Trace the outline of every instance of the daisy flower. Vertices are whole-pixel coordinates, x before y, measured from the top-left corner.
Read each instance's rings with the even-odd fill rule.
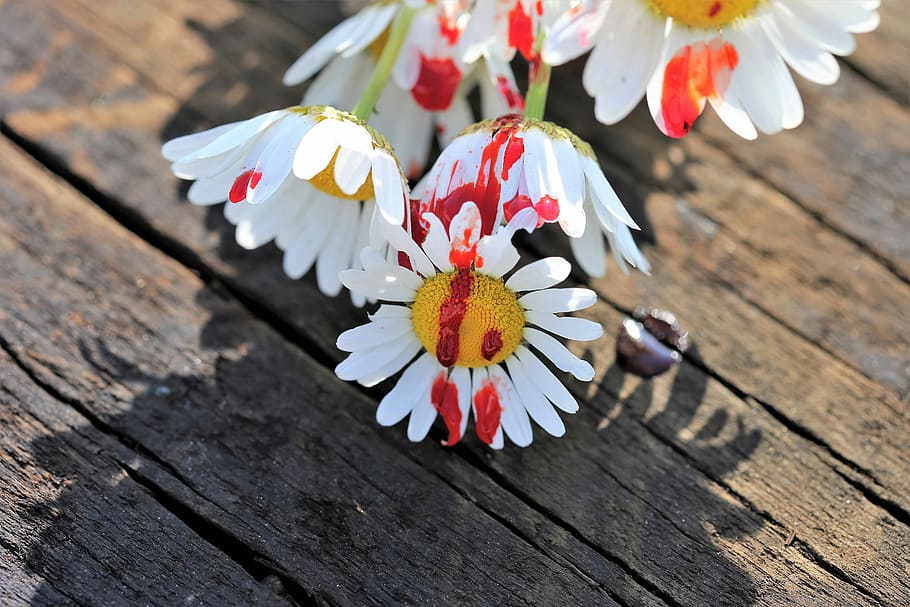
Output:
[[[340,270],[360,266],[356,252],[368,243],[369,226],[376,207],[385,220],[400,224],[405,218],[407,187],[395,157],[383,136],[351,115],[328,107],[295,107],[266,113],[245,121],[228,124],[169,141],[162,147],[163,156],[171,161],[175,176],[195,181],[188,190],[188,200],[195,205],[212,205],[228,201],[224,214],[236,227],[235,238],[242,247],[253,249],[273,240],[284,252],[284,270],[291,278],[300,278],[315,262],[318,286],[325,295],[337,295],[342,286],[336,275]],[[362,303],[362,297],[355,297],[355,303]]]
[[[481,441],[497,449],[503,447],[504,435],[521,447],[532,443],[531,419],[552,435],[561,436],[566,430],[555,408],[574,414],[579,404],[531,348],[581,381],[592,381],[595,372],[590,364],[579,359],[549,333],[576,340],[594,340],[602,334],[602,326],[589,320],[555,315],[590,307],[596,295],[588,289],[552,289],[569,275],[570,264],[561,258],[542,259],[503,277],[520,259],[510,240],[516,229],[532,229],[537,219],[531,210],[520,211],[506,227],[482,238],[482,218],[478,206],[466,201],[446,228],[437,216],[425,215],[429,227],[422,248],[399,226],[384,225],[392,245],[408,257],[413,270],[390,263],[372,247],[362,251],[363,270],[345,270],[340,279],[353,290],[390,303],[381,305],[368,323],[339,335],[337,346],[351,354],[335,368],[340,379],[353,380],[370,387],[406,368],[394,387],[381,401],[376,414],[379,424],[391,426],[410,415],[407,434],[411,441],[422,441],[438,414],[442,416],[448,430],[447,446],[457,443],[465,432],[469,410],[473,412],[476,432]]]
[[[470,16],[467,0],[446,0],[441,2],[410,2],[419,8],[412,20],[392,72],[393,85],[384,88],[368,121],[385,135],[396,152],[409,178],[417,179],[426,167],[434,134],[444,148],[455,134],[475,121],[467,95],[480,84],[484,114],[491,117],[509,111],[521,110],[523,101],[507,65],[504,73],[491,74],[478,56],[466,62],[463,35]],[[371,5],[340,23],[303,54],[285,73],[283,80],[286,85],[296,85],[309,79],[319,72],[304,96],[303,105],[328,104],[337,107],[354,107],[387,42],[391,23],[406,4],[402,2],[385,2]]]
[[[662,132],[674,138],[686,135],[708,101],[727,126],[741,137],[754,140],[759,130],[769,135],[801,124],[804,106],[786,64],[807,79],[818,84],[833,84],[840,74],[834,55],[849,55],[854,49],[853,33],[868,32],[878,26],[878,0],[586,0],[556,23],[544,46],[543,59],[553,64],[562,64],[593,48],[584,70],[583,83],[588,93],[596,99],[595,114],[599,121],[612,125],[627,115],[646,92],[651,115]]]
[[[466,201],[475,202],[481,214],[484,234],[488,234],[526,208],[531,209],[536,217],[536,225],[557,222],[569,238],[573,254],[584,271],[592,276],[601,276],[606,272],[604,234],[621,268],[627,272],[626,262],[647,273],[650,266],[635,244],[629,228],[639,228],[626,210],[603,174],[589,145],[569,131],[551,123],[512,114],[474,125],[461,134],[444,150],[428,174],[414,189],[413,216],[425,218],[427,212],[436,215],[446,228]],[[417,242],[423,242],[428,225],[425,219],[410,226]]]

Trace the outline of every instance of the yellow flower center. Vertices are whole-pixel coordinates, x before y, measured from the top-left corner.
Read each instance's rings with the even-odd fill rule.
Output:
[[[350,200],[368,200],[374,198],[374,191],[372,179],[372,169],[368,174],[366,180],[354,194],[347,194],[341,190],[335,180],[334,173],[335,165],[340,148],[336,151],[328,165],[320,172],[311,178],[309,181],[314,187],[328,194],[338,198]]]
[[[756,8],[764,0],[645,0],[654,11],[666,17],[670,17],[676,22],[697,28],[713,29],[724,27],[736,19],[744,16]]]
[[[524,311],[515,292],[507,288],[501,279],[479,274],[469,269],[461,269],[428,278],[417,292],[412,308],[412,320],[416,334],[427,351],[433,353],[444,367],[456,366],[474,368],[500,363],[513,353],[521,341],[525,320]]]

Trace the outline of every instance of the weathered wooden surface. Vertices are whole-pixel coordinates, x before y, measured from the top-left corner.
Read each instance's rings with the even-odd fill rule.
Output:
[[[551,114],[593,142],[610,176],[645,227],[655,276],[624,278],[616,272],[591,284],[606,300],[591,313],[609,332],[585,352],[600,373],[598,386],[572,386],[587,401],[561,441],[538,436],[533,448],[488,455],[474,439],[451,451],[430,442],[411,446],[400,429],[379,429],[372,420],[376,397],[333,379],[334,337],[363,318],[343,297],[328,307],[310,279],[288,281],[271,246],[251,254],[236,247],[219,210],[191,208],[157,153],[163,138],[291,103],[301,92],[279,86],[283,67],[343,13],[335,3],[244,3],[221,0],[178,1],[8,0],[0,3],[0,101],[3,107],[0,326],[3,433],[0,457],[0,603],[199,602],[210,604],[416,602],[661,605],[903,605],[910,594],[910,411],[910,253],[907,249],[910,115],[895,82],[907,53],[907,10],[886,2],[884,34],[865,36],[837,86],[803,87],[808,123],[790,134],[742,143],[709,118],[681,144],[662,139],[642,111],[613,129],[594,124],[577,80],[579,64],[556,71]],[[613,366],[612,335],[624,312],[638,303],[671,306],[692,332],[696,348],[675,372],[652,382],[636,382]],[[533,241],[538,252],[562,251],[562,243]]]

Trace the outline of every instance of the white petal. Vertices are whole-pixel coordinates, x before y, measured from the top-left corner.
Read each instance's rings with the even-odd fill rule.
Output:
[[[588,363],[578,358],[573,354],[562,344],[551,336],[530,327],[525,327],[523,334],[524,338],[548,358],[560,369],[570,373],[581,381],[591,381],[595,375],[593,367]]]
[[[175,162],[187,156],[192,156],[196,151],[201,149],[222,135],[243,123],[241,122],[234,122],[222,125],[204,131],[175,138],[170,140],[163,144],[161,151],[164,158],[171,162]]]
[[[435,214],[429,213],[425,213],[422,220],[430,224],[424,241],[422,246],[425,253],[436,267],[443,273],[452,270],[452,265],[449,258],[450,249],[450,243],[446,234],[446,231],[440,220]]]
[[[803,0],[793,0],[785,6],[799,25],[819,46],[832,53],[843,56],[851,54],[855,49],[855,41],[852,35],[837,24],[836,20],[832,19],[828,14],[814,6],[814,2],[807,2]]]
[[[559,139],[553,142],[553,148],[562,184],[563,196],[559,201],[560,207],[560,214],[558,220],[564,232],[571,237],[576,238],[581,236],[585,228],[586,218],[583,206],[585,200],[586,182],[582,165],[577,151],[567,140]]]
[[[292,115],[285,119],[278,128],[280,132],[276,131],[276,135],[265,142],[265,148],[256,163],[255,170],[262,175],[254,187],[252,180],[247,190],[246,198],[249,202],[255,204],[264,202],[275,193],[289,175],[298,145],[305,134],[313,126],[313,121],[310,117],[301,115]]]
[[[337,339],[336,345],[341,351],[352,352],[359,350],[368,349],[397,340],[405,334],[413,331],[413,322],[408,318],[393,318],[375,319],[368,323],[343,332]]]
[[[606,223],[604,217],[607,213],[635,230],[638,226],[625,208],[606,178],[596,161],[592,158],[582,157],[589,190],[589,194],[592,200],[594,209],[602,224]]]
[[[356,231],[359,214],[357,203],[349,201],[339,201],[341,207],[335,222],[322,250],[317,257],[316,266],[316,274],[317,284],[321,292],[329,296],[335,296],[342,290],[342,284],[337,276],[339,272],[349,267],[355,240],[352,236]]]
[[[527,447],[533,440],[533,433],[527,412],[512,382],[499,365],[491,365],[488,369],[489,377],[496,389],[502,409],[500,421],[500,426],[508,438],[519,447]]]
[[[635,2],[619,3],[614,1],[610,18],[604,27],[583,72],[583,84],[587,92],[595,98],[595,117],[602,123],[613,124],[627,116],[643,97],[649,80],[658,69],[664,42],[666,19],[650,13],[642,3]]]
[[[337,129],[341,123],[331,119],[325,119],[314,125],[301,140],[296,151],[292,165],[294,174],[300,179],[309,180],[326,169],[337,152],[339,146]]]
[[[761,18],[761,24],[777,50],[788,64],[798,73],[810,81],[829,86],[838,80],[840,69],[836,60],[830,53],[820,47],[814,39],[805,30],[801,29],[786,8],[775,2]]]
[[[384,153],[377,153],[374,157],[372,168],[372,176],[375,196],[377,205],[386,221],[395,225],[401,225],[405,219],[406,196],[406,189],[398,166],[394,158]]]
[[[340,211],[339,201],[335,201],[325,195],[315,194],[307,201],[303,203],[309,206],[303,217],[304,222],[300,224],[300,229],[292,236],[288,236],[283,263],[284,272],[292,279],[298,279],[308,272],[322,248],[329,235],[337,217]]]
[[[361,350],[351,354],[335,367],[335,373],[340,379],[348,381],[357,380],[372,374],[385,365],[386,361],[397,356],[403,352],[412,351],[412,356],[422,347],[416,336],[412,335],[389,347],[384,344],[368,350]],[[396,369],[389,374],[394,374],[399,369]],[[406,361],[400,364],[405,366]]]
[[[561,15],[552,26],[545,40],[542,52],[542,59],[552,65],[560,65],[578,57],[589,50],[593,45],[608,13],[611,2],[585,2],[577,9],[573,11],[568,11]]]
[[[199,159],[215,157],[234,149],[248,142],[258,134],[289,115],[291,114],[285,110],[276,110],[247,120],[224,132],[205,146],[184,158],[180,159],[182,161],[191,158]]]
[[[394,349],[396,344],[385,344],[383,353],[375,357],[382,361],[379,366],[373,368],[368,372],[362,373],[357,382],[366,387],[372,387],[387,379],[399,371],[410,362],[422,349],[420,342],[411,339],[403,338],[399,341],[406,342],[405,346],[399,350]]]
[[[603,237],[602,228],[599,221],[592,216],[586,223],[585,229],[581,237],[570,239],[569,243],[575,260],[587,275],[593,277],[600,277],[606,275],[606,250]],[[595,215],[594,210],[589,199],[584,205],[590,210],[590,214]]]
[[[458,395],[458,403],[461,416],[461,420],[459,436],[463,437],[466,429],[472,400],[470,371],[464,367],[454,367],[450,373],[449,381],[454,383],[457,389]]]
[[[563,436],[565,432],[564,424],[554,408],[537,388],[526,374],[522,364],[514,357],[509,357],[506,361],[507,366],[515,387],[527,412],[534,421],[548,433],[557,437]]]
[[[377,422],[383,426],[390,426],[399,422],[409,413],[431,383],[439,364],[432,355],[425,353],[407,368],[399,379],[395,386],[381,401],[377,409],[376,416]]]
[[[195,181],[190,187],[187,194],[187,198],[193,205],[205,206],[227,201],[229,193],[239,171],[239,164],[235,170],[229,170],[212,177]]]
[[[561,257],[550,257],[535,261],[517,270],[505,283],[506,287],[517,292],[547,289],[565,280],[571,272],[571,264]]]
[[[531,310],[526,310],[525,315],[527,322],[565,338],[580,341],[589,341],[597,339],[603,335],[603,327],[598,323],[587,319],[572,317],[557,316],[548,313]]]
[[[416,290],[423,284],[416,275],[402,268],[385,270],[380,276],[368,271],[346,270],[339,273],[339,279],[348,289],[378,300],[408,303],[414,301]]]
[[[517,301],[526,309],[553,313],[577,311],[592,306],[596,301],[596,294],[589,289],[581,288],[555,288],[527,293]]]
[[[397,250],[404,253],[408,256],[415,271],[426,277],[433,276],[436,274],[435,267],[420,247],[406,231],[399,225],[393,225],[387,224],[383,226],[383,233],[390,245]]]
[[[578,409],[578,403],[568,390],[555,376],[546,365],[542,362],[529,350],[524,345],[519,345],[513,355],[518,358],[526,375],[531,381],[555,406],[568,413],[575,413]]]

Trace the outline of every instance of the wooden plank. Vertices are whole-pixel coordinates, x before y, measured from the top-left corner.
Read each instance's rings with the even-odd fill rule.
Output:
[[[331,602],[351,603],[367,595],[381,601],[428,600],[445,595],[457,601],[610,603],[605,589],[633,605],[636,591],[655,604],[696,605],[715,600],[731,604],[881,604],[870,593],[823,570],[810,553],[782,547],[780,533],[647,434],[616,422],[605,441],[592,430],[599,417],[594,406],[570,421],[573,441],[539,440],[534,450],[513,449],[494,458],[495,484],[467,460],[478,456],[455,457],[431,443],[405,448],[402,435],[379,429],[362,413],[376,405],[340,383],[237,306],[206,289],[197,278],[136,239],[67,189],[49,180],[7,143],[1,146],[6,161],[0,171],[10,204],[0,218],[0,241],[6,263],[0,334],[19,364],[68,401],[78,403],[123,438],[135,441],[178,474],[192,494],[161,481],[160,491],[235,535],[290,577]],[[543,550],[572,557],[557,562],[532,548],[509,529],[516,528],[534,542],[555,535],[559,543]],[[566,534],[554,531],[551,516],[567,520]],[[599,569],[612,569],[613,579],[590,576]],[[504,486],[533,508],[512,508],[517,500]],[[28,239],[33,233],[45,236],[39,248]],[[717,533],[702,526],[704,520],[723,529]],[[590,553],[600,559],[591,566],[582,558]]]
[[[656,576],[660,574],[656,572],[653,573],[649,572],[649,575],[652,575]],[[697,479],[702,478],[698,475],[696,475],[692,478]],[[260,269],[260,273],[262,269],[262,267],[261,266]],[[713,490],[717,490],[716,486]],[[575,515],[574,511],[572,515],[575,516],[576,514]],[[183,221],[183,223],[186,223],[186,221]],[[647,478],[647,475],[645,475],[645,478]],[[746,525],[746,528],[748,528],[748,525]],[[327,342],[325,343],[329,343],[331,342]],[[682,464],[680,465],[685,465],[683,464]],[[274,279],[274,274],[273,277]],[[208,261],[208,258],[207,259]],[[693,507],[694,509],[694,506]],[[697,508],[696,509],[697,511]]]
[[[658,197],[655,218],[663,240],[652,252],[658,274],[655,280],[622,281],[622,286],[601,282],[604,293],[628,308],[641,301],[685,302],[689,328],[702,340],[705,361],[727,377],[735,377],[740,389],[773,406],[863,469],[868,470],[885,485],[888,498],[906,504],[906,476],[901,472],[906,456],[900,442],[905,421],[889,419],[903,408],[896,393],[882,389],[781,327],[774,320],[756,312],[754,302],[757,297],[765,309],[782,300],[773,293],[812,293],[795,281],[779,284],[798,263],[778,271],[773,264],[761,264],[753,243],[741,240],[750,227],[726,230],[690,211],[685,203],[677,210],[670,199]],[[283,282],[278,273],[261,271],[276,256],[266,250],[250,254],[228,244],[219,244],[220,234],[173,215],[172,205],[180,204],[153,194],[168,187],[156,167],[136,161],[127,174],[117,173],[114,180],[101,175],[98,186],[114,195],[128,187],[136,190],[135,182],[151,186],[125,201],[157,228],[180,242],[190,243],[196,255],[252,293],[272,292],[268,302],[280,315],[316,343],[327,344],[354,320],[344,314],[314,322],[306,310],[321,303],[321,296],[306,288],[290,290],[276,286]],[[752,197],[726,214],[749,213],[755,199],[767,196],[789,214],[800,230],[791,230],[782,256],[813,254],[800,246],[812,234],[852,261],[858,259],[848,242],[838,241],[786,204],[786,199],[743,176]],[[738,182],[729,178],[735,168],[715,153],[720,166],[712,170],[712,162],[702,162],[691,173],[701,180],[697,194],[687,197],[704,209],[727,204],[724,198],[712,195],[714,189]],[[726,268],[731,258],[742,271],[749,270],[745,303],[729,296],[718,297],[713,284],[719,280],[728,284],[738,277]],[[863,442],[855,439],[856,412],[841,405],[845,394],[871,401],[863,411],[863,427],[867,429]],[[873,327],[876,335],[895,334],[893,320],[870,314],[850,321]],[[679,271],[696,263],[713,271],[693,285],[678,284]],[[893,281],[881,287],[876,298],[887,302],[906,293]],[[807,385],[803,372],[788,361],[801,360],[805,368],[819,369],[824,381]],[[859,279],[864,290],[874,290],[881,275],[874,263],[859,257],[873,273],[871,280]],[[575,127],[604,149],[610,146],[608,139],[593,133],[589,122]],[[99,151],[98,165],[112,145],[99,135],[90,147]],[[851,292],[850,281],[833,275],[828,293],[842,289]],[[753,212],[748,216],[770,231],[774,229],[774,219]],[[802,264],[832,263],[826,249]],[[16,120],[24,133],[40,138],[29,120]],[[265,82],[255,85],[264,97],[280,95]],[[643,199],[644,192],[625,187],[626,200]],[[850,314],[849,307],[829,307],[828,316]],[[223,229],[223,221],[211,210],[209,226]],[[813,298],[815,306],[851,298]],[[144,145],[151,157],[155,143],[132,141],[129,146]],[[613,167],[612,176],[621,185],[622,172]],[[258,22],[251,18],[244,23],[252,33]],[[212,6],[200,6],[196,10],[217,13]],[[50,140],[56,151],[68,144]],[[185,211],[201,218],[204,212],[194,209]],[[826,314],[806,305],[807,313]],[[175,31],[174,37],[188,37],[190,33]],[[699,149],[707,155],[709,148],[702,142]],[[752,332],[743,332],[742,325],[755,327]],[[204,254],[217,248],[218,257]],[[792,352],[792,359],[781,356],[781,352]],[[816,322],[817,332],[828,325]],[[224,104],[212,112],[225,112]],[[690,247],[693,238],[699,246]],[[765,278],[753,274],[762,271]]]
[[[291,604],[197,535],[130,476],[129,467],[144,469],[154,465],[93,428],[82,415],[42,391],[13,361],[6,352],[0,351],[0,502],[0,601],[5,605],[36,605],[144,603],[154,596],[154,602],[174,604],[192,602],[226,605]]]
[[[858,36],[856,53],[848,59],[849,64],[892,95],[896,101],[906,107],[910,107],[910,75],[907,70],[906,59],[908,52],[908,40],[910,40],[910,7],[906,2],[884,1],[880,7],[881,25],[873,34]]]

